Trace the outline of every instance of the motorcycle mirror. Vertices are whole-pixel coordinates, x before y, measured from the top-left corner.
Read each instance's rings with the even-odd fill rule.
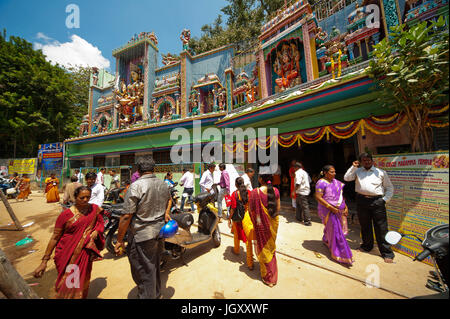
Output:
[[[402,238],[402,234],[399,233],[394,231],[390,231],[386,234],[385,238],[388,243],[392,245],[394,245],[398,243]]]

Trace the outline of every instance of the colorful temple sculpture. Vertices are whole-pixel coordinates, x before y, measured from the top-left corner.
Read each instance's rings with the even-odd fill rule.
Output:
[[[111,164],[130,165],[141,155],[152,153],[160,166],[175,170],[168,154],[177,141],[170,138],[173,128],[183,128],[192,133],[194,123],[201,123],[201,133],[210,128],[278,128],[279,159],[283,173],[290,158],[301,159],[312,174],[327,162],[335,163],[337,171],[346,169],[359,152],[370,150],[374,153],[396,152],[407,149],[409,141],[405,115],[379,106],[373,82],[365,73],[375,45],[388,35],[389,27],[401,23],[412,24],[444,16],[448,24],[448,0],[351,0],[315,1],[313,6],[306,0],[298,0],[287,4],[263,25],[259,37],[249,44],[232,44],[193,56],[189,49],[190,29],[183,29],[180,36],[182,52],[175,54],[159,54],[157,36],[152,32],[144,32],[134,35],[124,46],[112,51],[116,61],[115,74],[93,67],[91,75],[89,109],[80,126],[79,137],[65,140],[68,168],[95,166],[106,166]],[[448,127],[448,107],[436,106],[435,113],[443,116],[429,124],[435,129],[436,147],[449,142],[442,141],[440,132]],[[266,148],[271,143],[267,135],[267,143],[236,140],[232,147],[224,146],[226,152],[247,151],[255,147]],[[223,145],[223,136],[203,136],[195,139],[191,135],[191,152],[211,142]],[[202,168],[201,161],[190,156],[190,160],[197,175]],[[312,160],[307,154],[316,154]]]

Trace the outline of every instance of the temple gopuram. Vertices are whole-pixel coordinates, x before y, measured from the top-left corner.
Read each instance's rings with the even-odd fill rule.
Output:
[[[84,116],[79,137],[65,140],[67,172],[76,168],[123,167],[122,178],[126,178],[130,172],[125,168],[132,166],[140,155],[152,154],[162,171],[180,172],[180,168],[170,162],[170,149],[178,141],[169,139],[173,128],[183,128],[192,133],[194,121],[201,124],[202,133],[209,128],[277,128],[279,161],[284,176],[287,172],[290,159],[301,160],[311,175],[319,172],[323,164],[334,163],[337,171],[343,174],[358,154],[364,151],[380,154],[395,153],[409,148],[409,134],[405,116],[378,105],[373,82],[365,73],[375,45],[389,34],[389,27],[403,23],[410,25],[444,16],[448,25],[448,0],[349,0],[315,1],[313,6],[306,0],[289,2],[263,25],[259,36],[251,46],[239,48],[234,43],[194,56],[189,51],[190,30],[184,29],[181,33],[180,53],[176,55],[159,53],[157,36],[152,32],[142,32],[133,36],[124,46],[112,51],[116,61],[115,74],[94,68],[91,77],[88,114]],[[447,122],[434,125],[436,148],[448,142]],[[194,150],[210,142],[224,143],[223,137],[206,136],[199,140],[191,140]],[[253,143],[237,140],[230,151],[249,148]],[[191,159],[197,182],[203,166]],[[257,143],[256,147],[268,147]]]

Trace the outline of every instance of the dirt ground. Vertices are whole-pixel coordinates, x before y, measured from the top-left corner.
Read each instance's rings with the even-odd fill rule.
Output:
[[[241,253],[238,257],[232,253],[233,240],[226,222],[221,223],[222,243],[220,247],[214,249],[211,242],[187,251],[184,258],[186,266],[179,260],[168,261],[162,272],[163,297],[178,299],[266,299],[399,299],[434,294],[435,292],[424,287],[432,267],[423,263],[413,262],[411,258],[397,253],[393,264],[386,264],[380,256],[376,248],[369,253],[362,253],[356,250],[359,246],[359,227],[355,224],[351,225],[348,240],[356,262],[349,268],[334,262],[322,241],[323,227],[312,205],[313,225],[309,228],[295,221],[295,213],[288,206],[282,209],[277,241],[278,284],[272,288],[265,286],[260,279],[259,265],[255,257],[255,268],[251,271],[245,266],[245,246],[241,242]],[[42,278],[37,279],[32,276],[34,270],[39,264],[53,229],[56,218],[61,210],[60,205],[56,203],[47,204],[43,193],[34,191],[27,202],[9,201],[17,217],[23,225],[34,223],[21,231],[13,231],[12,222],[3,204],[0,202],[0,246],[19,273],[32,287],[41,298],[49,298],[57,275],[53,261],[48,262],[49,267]],[[91,279],[89,298],[114,299],[136,299],[137,289],[132,279],[127,257],[116,257],[104,250],[104,259],[94,263]],[[34,239],[32,243],[19,247],[14,244],[29,235]],[[366,285],[366,281],[378,284],[379,289]]]

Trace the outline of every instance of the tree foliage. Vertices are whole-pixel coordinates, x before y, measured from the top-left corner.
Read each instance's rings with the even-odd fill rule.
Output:
[[[431,107],[448,103],[449,73],[448,66],[449,55],[448,38],[448,29],[445,25],[444,19],[442,17],[436,22],[424,22],[407,29],[404,24],[392,28],[392,32],[389,37],[382,40],[374,49],[374,58],[370,63],[369,75],[373,78],[380,90],[379,101],[385,106],[392,107],[399,111],[405,112],[409,121],[412,149],[414,151],[432,151],[432,131],[429,125],[429,119]]]
[[[285,0],[226,0],[230,3],[220,10],[226,17],[225,26],[222,26],[223,20],[220,14],[213,23],[202,27],[202,36],[198,39],[193,37],[189,43],[192,54],[198,54],[226,45],[233,43],[253,43],[260,34],[260,30],[263,24],[279,9],[285,4]]]
[[[19,37],[11,36],[7,41],[5,32],[0,37],[0,134],[2,141],[0,148],[0,157],[4,158],[17,157],[36,157],[38,144],[57,142],[76,135],[83,115],[87,113],[89,78],[86,69],[75,69],[71,72],[57,65],[53,65],[46,61],[41,50],[33,51],[32,44]]]

